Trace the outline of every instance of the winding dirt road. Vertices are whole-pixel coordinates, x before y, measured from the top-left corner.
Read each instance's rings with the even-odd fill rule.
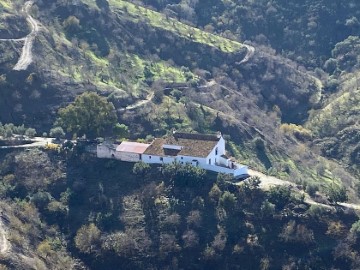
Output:
[[[291,188],[297,192],[302,193],[305,195],[304,202],[311,205],[316,205],[324,207],[324,208],[333,209],[335,210],[337,208],[335,206],[319,203],[315,201],[305,192],[299,189],[298,188],[296,184],[289,181],[283,180],[280,179],[275,177],[266,175],[260,172],[249,169],[248,171],[250,176],[255,176],[259,177],[261,181],[260,184],[260,188],[264,190],[270,190],[271,187],[278,186],[287,186]],[[356,210],[360,210],[360,206],[359,204],[349,203],[338,203],[338,206],[341,206],[347,208]],[[236,185],[242,185],[243,181],[236,183]]]
[[[40,147],[44,147],[47,145],[52,143],[55,139],[56,138],[35,137],[32,139],[32,143],[26,144],[12,145],[4,146],[0,146],[0,149],[5,149],[22,148],[31,148]]]
[[[239,64],[237,65],[243,64],[249,61],[253,56],[255,52],[255,47],[249,45],[243,44],[244,48],[245,46],[247,50],[247,53],[243,59],[244,60],[240,60],[242,61],[235,63],[237,64]]]
[[[2,255],[9,251],[11,247],[11,245],[8,239],[7,238],[7,234],[4,228],[5,228],[0,216],[0,254],[2,254]]]
[[[37,22],[29,13],[30,13],[30,9],[33,3],[32,1],[27,1],[29,2],[26,2],[23,8],[23,12],[25,12],[27,16],[27,20],[31,27],[31,32],[24,39],[24,44],[20,57],[18,61],[14,67],[13,70],[26,70],[28,67],[32,62],[32,48],[34,39],[36,35],[39,30],[39,26]]]
[[[30,25],[31,27],[31,31],[26,37],[17,39],[0,39],[0,41],[15,42],[24,42],[24,43],[21,54],[18,60],[18,61],[13,68],[13,70],[17,70],[18,71],[22,70],[26,70],[28,67],[32,62],[32,48],[34,39],[36,35],[39,31],[39,24],[30,14],[30,9],[33,3],[32,1],[29,1],[25,3],[23,9],[22,7],[22,12],[24,12],[27,16],[27,21]]]

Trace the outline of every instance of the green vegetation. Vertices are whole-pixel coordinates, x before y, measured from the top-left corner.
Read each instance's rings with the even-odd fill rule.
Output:
[[[54,137],[58,140],[64,137],[65,137],[65,133],[63,129],[60,127],[55,127],[51,129],[50,130],[50,134],[49,132],[50,137]]]
[[[3,125],[0,121],[0,136],[6,138],[10,138],[14,135],[23,135],[27,136],[31,138],[35,136],[37,132],[36,131],[34,128],[25,128],[25,126],[24,125],[16,126],[12,123],[5,124]]]
[[[74,102],[66,107],[59,110],[59,119],[57,120],[57,124],[63,127],[68,132],[73,133],[75,137],[85,135],[89,138],[93,138],[110,133],[116,123],[117,118],[113,104],[108,102],[105,97],[101,97],[95,93],[86,92],[76,98]]]
[[[288,256],[307,258],[292,264],[300,268],[320,267],[325,269],[338,266],[337,256],[348,258],[340,264],[347,269],[355,268],[357,261],[353,258],[359,253],[348,240],[358,241],[358,217],[350,211],[346,212],[326,209],[320,204],[311,206],[296,198],[296,191],[286,187],[274,188],[267,192],[259,188],[259,178],[248,179],[241,186],[235,186],[226,180],[226,176],[221,174],[216,178],[194,167],[173,163],[159,168],[143,163],[134,164],[112,160],[95,159],[77,147],[71,150],[62,149],[58,155],[50,151],[32,150],[5,154],[0,164],[1,197],[7,200],[9,206],[3,207],[4,203],[0,202],[5,216],[10,218],[11,230],[11,244],[20,248],[25,245],[33,250],[32,256],[40,256],[39,261],[53,267],[62,255],[67,266],[71,261],[64,248],[67,244],[71,249],[71,255],[95,269],[111,268],[115,264],[124,269],[147,269],[152,265],[172,265],[176,257],[178,267],[202,269],[212,267],[224,267],[232,269],[241,263],[242,269],[253,269],[255,265],[262,265],[265,257],[271,269],[278,269],[289,264]],[[56,233],[38,231],[47,228],[47,224],[57,224]],[[11,264],[11,259],[3,258],[6,262]],[[47,167],[45,173],[39,166]],[[288,254],[282,253],[286,247]],[[40,233],[46,237],[37,237]]]
[[[195,1],[149,0],[128,1],[114,0],[81,0],[69,5],[68,1],[49,1],[35,1],[30,11],[41,27],[32,46],[32,63],[26,71],[19,72],[11,71],[22,50],[23,42],[0,40],[0,121],[8,124],[0,125],[0,136],[8,140],[14,134],[33,136],[37,133],[62,138],[64,134],[91,137],[111,135],[119,139],[149,141],[153,138],[162,136],[173,129],[206,133],[220,131],[226,136],[230,155],[254,169],[296,183],[297,188],[275,187],[265,192],[257,179],[248,179],[238,186],[226,175],[215,176],[195,167],[172,164],[159,168],[142,163],[134,164],[108,160],[98,160],[85,153],[84,146],[74,147],[70,141],[63,147],[50,143],[45,150],[0,150],[0,193],[5,225],[14,255],[4,252],[1,262],[11,269],[71,269],[74,256],[80,269],[82,260],[89,269],[113,269],[114,265],[122,269],[221,269],[293,269],[359,269],[358,217],[351,211],[341,211],[339,205],[341,201],[357,202],[359,198],[360,155],[359,110],[359,29],[357,1],[318,0],[292,1]],[[0,38],[23,38],[30,30],[22,9],[24,1],[0,0]],[[255,48],[255,53],[243,62],[245,53],[250,51],[238,40],[244,40]],[[19,264],[14,260],[23,256],[33,257],[31,266]],[[320,204],[310,206],[305,191]],[[330,201],[336,205],[321,206]]]
[[[109,0],[111,7],[116,8],[117,13],[121,16],[124,16],[136,22],[142,21],[146,21],[154,27],[163,29],[174,33],[192,41],[204,44],[215,47],[222,51],[227,52],[236,52],[244,46],[239,42],[227,39],[220,36],[205,32],[199,29],[182,23],[175,19],[167,17],[160,13],[123,0]]]

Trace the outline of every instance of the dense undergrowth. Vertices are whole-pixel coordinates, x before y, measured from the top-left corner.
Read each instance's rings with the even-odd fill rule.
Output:
[[[61,263],[60,252],[66,252],[79,259],[90,269],[113,269],[115,265],[122,269],[217,269],[221,268],[242,269],[277,269],[285,267],[328,269],[332,267],[344,269],[353,269],[357,267],[359,236],[356,213],[340,207],[334,208],[305,204],[300,194],[285,187],[277,187],[265,192],[260,189],[256,178],[244,181],[239,187],[231,184],[225,175],[208,175],[192,167],[182,169],[180,164],[165,166],[161,172],[155,167],[143,167],[133,172],[133,164],[112,160],[98,160],[79,148],[70,151],[65,149],[61,152],[32,150],[25,152],[15,151],[4,156],[1,165],[1,197],[11,203],[3,211],[3,215],[10,217],[11,235],[15,234],[32,255],[40,256],[39,262],[51,268]],[[15,224],[11,213],[20,207],[26,208],[28,226],[38,226],[39,221],[43,230],[49,230],[46,237],[33,227],[31,234]],[[4,258],[12,270],[12,262]],[[67,263],[75,263],[69,256]],[[40,165],[47,170],[36,170]]]

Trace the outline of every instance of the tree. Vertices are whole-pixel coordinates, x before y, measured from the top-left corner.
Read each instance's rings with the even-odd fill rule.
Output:
[[[280,209],[284,207],[291,199],[291,192],[289,188],[290,187],[282,186],[275,186],[277,187],[272,187],[269,192],[269,199],[268,197],[269,202],[270,202],[276,205],[277,208]]]
[[[126,124],[121,124],[117,123],[114,127],[113,132],[114,130],[114,135],[118,136],[121,139],[125,138],[129,135],[128,126],[124,125]]]
[[[350,231],[351,232],[357,235],[360,235],[360,220],[356,221],[355,223],[353,223],[351,228]]]
[[[174,186],[179,187],[196,187],[200,186],[203,182],[205,178],[206,172],[203,168],[195,167],[190,164],[186,164],[184,165],[178,162],[174,162],[172,163],[163,165],[163,171],[164,175],[170,178],[173,182]]]
[[[88,225],[83,225],[77,232],[75,238],[75,244],[76,246],[81,252],[86,253],[92,253],[97,250],[100,244],[100,239],[101,233],[99,229],[97,228],[95,224],[92,223]]]
[[[348,198],[346,192],[346,188],[343,186],[338,186],[333,184],[327,189],[326,194],[330,202],[333,203],[343,202],[347,201]]]
[[[72,132],[79,136],[85,135],[89,138],[95,138],[107,132],[109,133],[117,122],[117,117],[115,111],[114,105],[106,100],[106,98],[102,97],[95,93],[90,92],[86,92],[77,97],[73,103],[64,108],[61,108],[58,113],[59,117],[57,123],[68,132]]]
[[[101,247],[105,250],[109,250],[114,252],[119,256],[128,256],[133,254],[137,251],[137,247],[135,239],[130,235],[124,232],[118,232],[111,234],[106,237]]]
[[[236,196],[232,193],[228,191],[225,191],[220,198],[220,206],[221,204],[224,208],[224,209],[228,211],[234,209],[236,205],[237,200]]]
[[[146,175],[150,170],[151,169],[150,165],[144,162],[140,161],[140,162],[135,163],[132,170],[135,175],[138,175],[144,178]]]
[[[68,33],[70,34],[74,34],[80,30],[81,28],[80,21],[77,17],[73,16],[70,16],[63,22],[63,26]]]
[[[35,137],[36,133],[37,133],[35,129],[33,128],[28,128],[27,130],[26,128],[25,135],[29,137],[31,137],[29,138]]]
[[[62,127],[55,127],[51,129],[50,130],[50,135],[51,137],[55,137],[58,141],[61,137],[62,139],[65,135],[65,133]]]
[[[38,245],[37,250],[39,254],[43,257],[47,258],[48,256],[53,254],[54,251],[53,250],[51,245],[48,240],[45,240],[43,241]]]

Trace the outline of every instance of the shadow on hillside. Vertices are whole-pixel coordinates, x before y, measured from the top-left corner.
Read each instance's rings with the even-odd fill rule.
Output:
[[[263,149],[256,149],[256,154],[258,158],[265,167],[267,170],[272,167],[272,164],[266,153],[267,152]]]

